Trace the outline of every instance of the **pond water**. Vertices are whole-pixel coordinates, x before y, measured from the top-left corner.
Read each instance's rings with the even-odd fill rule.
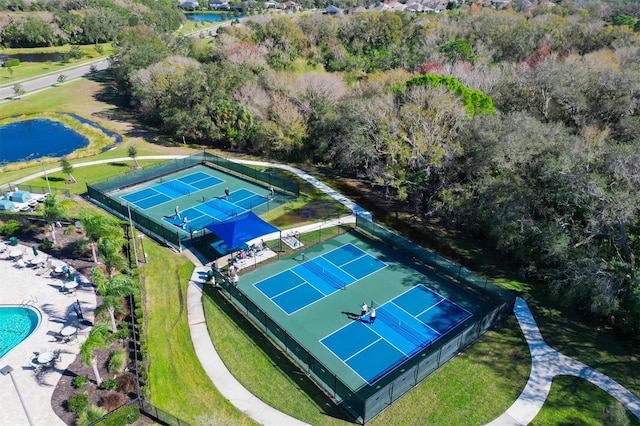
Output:
[[[220,14],[187,14],[186,17],[188,21],[207,22],[218,22],[222,21],[226,19],[227,20],[231,19],[230,15],[225,16]],[[239,19],[242,16],[238,16]],[[236,17],[232,18],[235,19]]]
[[[59,62],[63,60],[63,53],[31,53],[29,54],[11,54],[7,56],[10,58],[15,58],[20,60],[20,62]]]
[[[73,130],[66,127],[60,122],[48,119],[32,119],[0,126],[0,164],[37,159],[43,157],[60,157],[89,145],[89,140]]]

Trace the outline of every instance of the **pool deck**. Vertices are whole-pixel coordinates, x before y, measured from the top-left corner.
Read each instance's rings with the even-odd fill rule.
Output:
[[[65,425],[52,410],[51,401],[54,389],[65,370],[72,362],[80,351],[80,347],[90,329],[82,325],[78,329],[78,339],[67,343],[57,342],[54,337],[66,324],[78,326],[78,320],[72,305],[78,299],[84,318],[93,323],[96,304],[95,290],[86,277],[80,277],[80,284],[75,294],[69,295],[62,292],[63,279],[36,275],[36,269],[30,267],[18,268],[12,260],[8,259],[8,252],[17,248],[31,252],[31,248],[20,244],[0,254],[0,274],[1,278],[0,306],[27,304],[40,311],[41,321],[37,329],[28,337],[0,359],[0,369],[8,365],[13,369],[12,373],[0,376],[0,426],[17,426],[30,424],[25,408],[31,420],[31,424],[37,426]],[[60,358],[54,369],[35,372],[29,361],[38,353],[60,350]],[[55,265],[62,262],[52,259]],[[24,402],[24,409],[19,394]]]

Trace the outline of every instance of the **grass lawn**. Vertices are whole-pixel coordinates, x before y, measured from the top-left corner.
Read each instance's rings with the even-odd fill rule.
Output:
[[[100,100],[104,85],[96,81],[81,79],[68,83],[64,87],[52,88],[17,101],[5,102],[0,110],[0,119],[20,115],[32,115],[44,112],[65,112],[72,113],[93,121],[104,128],[119,134],[123,137],[123,142],[114,149],[87,158],[71,160],[72,164],[92,160],[126,157],[129,145],[135,145],[138,151],[138,156],[170,154],[186,155],[195,151],[184,145],[159,144],[157,136],[152,130],[143,129],[132,123],[110,103]],[[35,161],[30,162],[12,163],[0,168],[0,184],[11,182],[21,177],[41,171],[41,165]],[[43,159],[48,168],[60,166],[57,159]]]
[[[590,425],[594,426],[603,425],[615,425],[601,417],[605,409],[614,403],[613,399],[605,392],[588,382],[575,377],[565,376],[559,376],[554,379],[549,396],[540,412],[531,424],[532,426],[553,425]],[[625,410],[630,424],[636,426],[640,425],[640,420],[634,416],[627,410]],[[584,412],[591,412],[595,415],[588,417],[584,416]]]
[[[144,298],[146,306],[148,352],[151,367],[149,377],[150,399],[153,404],[192,424],[223,424],[246,425],[254,424],[219,394],[202,368],[193,348],[187,323],[186,294],[189,279],[194,268],[193,264],[185,257],[158,245],[149,239],[144,245],[149,257],[149,263],[143,266],[144,282]]]
[[[67,62],[21,62],[18,66],[14,67],[10,70],[6,67],[0,68],[0,87],[5,87],[14,85],[21,82],[22,80],[49,74],[63,74],[64,70],[101,57],[105,57],[111,54],[113,49],[110,43],[101,44],[102,48],[102,53],[98,53],[93,45],[79,46],[84,56],[77,60],[73,59]],[[69,51],[71,46],[61,46],[30,49],[25,48],[21,49],[4,49],[0,50],[0,54],[10,55],[15,54],[56,53],[64,53]]]
[[[50,185],[54,192],[56,188],[67,189],[73,194],[81,194],[86,192],[86,184],[101,182],[107,179],[126,174],[132,171],[133,160],[125,162],[117,162],[81,167],[75,167],[72,174],[78,182],[71,184],[64,183],[69,178],[62,171],[46,174]],[[42,176],[24,183],[27,185],[31,185],[43,187],[47,187],[46,177]],[[139,160],[138,162],[141,167],[150,167],[166,161],[167,160]],[[38,171],[37,167],[34,172]]]

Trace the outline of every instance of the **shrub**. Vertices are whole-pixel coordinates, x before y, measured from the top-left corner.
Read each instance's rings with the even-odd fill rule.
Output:
[[[17,220],[13,219],[10,219],[2,228],[2,235],[8,236],[12,236],[17,235],[21,233],[21,228],[20,224]]]
[[[125,396],[118,392],[111,392],[104,396],[101,400],[101,406],[108,412],[112,411],[118,408],[123,405],[124,405],[125,401]]]
[[[87,407],[89,403],[88,392],[84,391],[84,392],[77,393],[70,397],[67,402],[68,410],[72,412],[79,413],[83,411]]]
[[[20,64],[20,60],[16,58],[12,58],[7,60],[6,61],[5,59],[3,67],[9,68],[17,66]]]
[[[88,382],[90,380],[85,376],[76,376],[73,380],[72,385],[76,388],[81,388],[84,384]]]
[[[136,378],[134,374],[130,372],[125,372],[116,378],[117,385],[116,390],[124,394],[128,394],[134,392],[136,389]]]
[[[80,414],[76,422],[76,426],[88,426],[92,424],[99,419],[107,414],[107,412],[103,407],[92,406],[90,409]]]
[[[117,384],[115,378],[108,378],[102,382],[101,386],[100,386],[102,389],[111,390],[115,389]]]
[[[109,359],[107,366],[107,370],[111,373],[121,373],[124,369],[127,363],[127,354],[124,350],[120,349],[114,352]]]
[[[75,233],[76,229],[75,226],[71,225],[70,225],[68,226],[67,226],[64,232],[65,235],[69,235]]]
[[[53,242],[47,238],[44,238],[41,245],[41,249],[46,250],[50,250],[53,246]]]
[[[113,334],[113,337],[117,339],[124,339],[122,340],[129,338],[131,334],[129,326],[129,323],[125,322],[123,322],[118,325],[118,329],[116,333]]]
[[[122,426],[135,423],[140,417],[140,413],[138,405],[129,405],[111,414],[102,421],[97,424],[100,426]]]
[[[620,402],[615,402],[614,404],[605,408],[602,418],[603,424],[614,426],[627,426],[631,424],[630,420],[627,416],[625,408]]]
[[[69,243],[66,247],[74,256],[79,257],[83,257],[89,250],[89,240],[82,238],[84,239],[79,239]]]

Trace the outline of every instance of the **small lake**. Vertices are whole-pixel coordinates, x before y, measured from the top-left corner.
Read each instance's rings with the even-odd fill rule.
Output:
[[[22,62],[59,62],[63,60],[63,53],[33,53],[31,54],[14,54],[6,55],[10,58],[18,59]]]
[[[232,15],[210,14],[187,14],[186,17],[188,21],[205,22],[218,22],[226,20],[237,19],[235,18],[240,18],[243,16],[233,17]]]
[[[69,154],[74,151],[89,146],[89,139],[66,127],[60,122],[48,119],[32,119],[0,126],[0,164],[31,160],[46,157],[59,157]]]

